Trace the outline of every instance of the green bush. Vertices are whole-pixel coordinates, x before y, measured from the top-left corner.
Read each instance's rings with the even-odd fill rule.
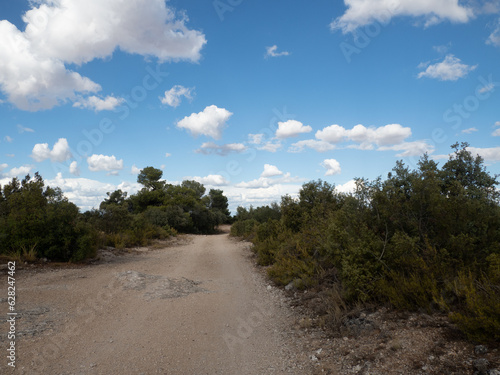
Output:
[[[426,154],[422,157],[416,170],[411,170],[401,162],[397,162],[395,167],[384,182],[380,177],[372,182],[358,178],[355,193],[347,195],[339,194],[328,183],[313,181],[303,185],[298,197],[282,196],[279,218],[259,222],[254,213],[266,211],[260,208],[247,210],[240,208],[230,233],[252,239],[259,264],[269,266],[269,275],[279,284],[285,285],[292,281],[298,286],[307,287],[324,283],[334,290],[335,298],[347,306],[355,306],[359,303],[388,303],[397,309],[434,311],[439,310],[450,314],[450,318],[472,339],[478,341],[498,340],[500,336],[500,198],[497,179],[487,172],[480,157],[475,157],[467,150],[468,144],[452,145],[455,151],[441,169]]]

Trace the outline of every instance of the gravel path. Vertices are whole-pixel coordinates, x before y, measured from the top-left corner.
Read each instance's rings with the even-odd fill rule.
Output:
[[[182,374],[188,375],[217,374],[311,374],[309,357],[301,352],[300,343],[291,330],[294,317],[284,301],[281,291],[267,286],[265,279],[253,267],[248,244],[231,239],[225,233],[211,236],[186,236],[183,244],[117,257],[107,257],[107,261],[96,265],[74,268],[26,270],[16,273],[17,310],[19,314],[16,329],[16,369],[7,368],[5,356],[0,365],[0,373],[33,374]],[[0,337],[3,348],[7,343],[6,334],[8,327],[5,322],[0,325]],[[2,299],[0,306],[2,313],[7,311],[7,303]]]

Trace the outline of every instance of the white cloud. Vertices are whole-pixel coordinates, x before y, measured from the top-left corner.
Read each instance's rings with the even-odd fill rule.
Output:
[[[470,134],[474,132],[477,132],[478,130],[477,128],[473,127],[472,128],[468,128],[461,131],[461,132],[466,134]]]
[[[61,173],[58,173],[54,179],[45,181],[47,185],[60,187],[64,194],[70,201],[74,203],[83,210],[89,210],[93,208],[98,208],[103,199],[107,197],[106,193],[120,189],[126,192],[130,195],[135,193],[143,187],[140,184],[136,183],[123,182],[117,185],[84,178],[63,178]]]
[[[117,160],[114,155],[110,156],[100,155],[94,154],[87,158],[88,167],[90,171],[94,172],[101,171],[106,171],[111,172],[121,170],[123,169],[123,159]]]
[[[222,130],[233,113],[230,112],[223,108],[219,108],[214,105],[206,107],[201,113],[194,113],[177,122],[177,127],[189,130],[193,136],[205,135],[216,139],[220,139],[222,134]]]
[[[53,146],[52,151],[47,143],[39,144],[35,145],[30,156],[37,162],[41,162],[47,159],[49,159],[54,162],[63,162],[71,158],[72,155],[66,138],[60,138]]]
[[[433,46],[433,49],[437,52],[444,55],[445,54],[450,50],[451,44],[452,43],[449,43],[446,45]]]
[[[171,153],[165,153],[165,157],[167,158],[171,156]]]
[[[73,107],[79,108],[90,109],[96,111],[94,112],[99,112],[105,110],[109,111],[113,110],[126,101],[122,98],[116,98],[112,96],[107,96],[106,98],[102,99],[96,96],[91,96],[87,98],[82,98],[78,101],[73,104]]]
[[[399,157],[420,156],[426,153],[430,154],[434,152],[435,148],[431,145],[424,141],[415,141],[413,142],[403,142],[399,144],[388,146],[382,146],[377,149],[379,151],[386,151],[390,150],[395,151],[402,151],[395,156]]]
[[[130,0],[125,3],[120,0],[88,0],[84,2],[75,0],[46,0],[38,3],[23,16],[26,27],[24,33],[7,20],[0,21],[0,84],[9,101],[19,108],[26,110],[37,110],[51,108],[68,100],[73,101],[79,96],[101,91],[100,85],[67,68],[66,64],[80,65],[94,60],[110,57],[117,48],[128,53],[156,57],[161,61],[187,59],[193,61],[199,61],[200,51],[206,42],[205,36],[201,32],[186,28],[186,16],[178,17],[166,4],[165,0],[150,0],[145,7],[145,0]]]
[[[215,186],[225,186],[229,185],[229,182],[221,175],[207,175],[209,176],[201,177],[196,176],[194,177],[187,177],[184,179],[192,180],[196,181],[204,185]]]
[[[31,173],[31,172],[34,168],[34,166],[30,165],[24,165],[24,166],[12,168],[9,172],[8,172],[2,175],[7,178],[20,177],[24,177],[29,174]],[[2,164],[2,166],[8,167],[7,166],[7,164]]]
[[[348,132],[344,127],[334,124],[316,132],[315,137],[320,140],[332,143],[338,143],[345,139],[344,138],[348,136]]]
[[[267,135],[263,134],[249,134],[249,143],[255,145],[257,150],[262,150],[274,153],[282,147],[282,145],[280,141],[273,140],[269,140],[265,142],[264,141]]]
[[[62,61],[44,56],[37,55],[33,50],[33,43],[28,39],[26,34],[20,31],[10,22],[3,20],[0,24],[0,86],[10,102],[20,109],[33,111],[51,108],[68,100],[74,99],[77,93],[85,94],[99,91],[101,86],[73,71],[67,70]]]
[[[10,158],[14,158],[15,156],[15,154],[6,154],[6,156]]]
[[[249,139],[249,143],[252,144],[260,145],[263,141],[265,138],[265,134],[250,134],[248,135]]]
[[[13,142],[13,138],[9,136],[5,136],[5,141],[9,142],[7,143],[11,143]]]
[[[160,97],[161,103],[175,108],[179,106],[181,102],[181,97],[184,97],[190,100],[192,99],[191,93],[191,89],[184,87],[180,85],[174,85],[170,90],[166,91],[163,97]]]
[[[378,146],[382,146],[401,143],[412,134],[410,127],[404,127],[399,124],[390,124],[376,128],[368,128],[362,125],[355,125],[352,129],[347,131],[347,137],[351,140],[369,148],[368,145],[375,144]]]
[[[354,192],[356,188],[356,182],[355,180],[351,180],[341,185],[336,185],[335,188],[338,192],[349,194]]]
[[[273,153],[278,151],[278,150],[282,148],[282,144],[279,142],[271,141],[269,141],[257,147],[258,150],[261,150],[271,152]]]
[[[264,170],[261,175],[261,177],[272,177],[276,176],[283,175],[283,172],[279,170],[276,166],[268,164],[265,164],[264,166]]]
[[[492,132],[492,136],[500,136],[500,129],[497,129]]]
[[[276,131],[276,138],[286,138],[295,137],[301,134],[311,132],[312,128],[309,126],[304,126],[301,122],[294,120],[289,120],[285,122],[278,122],[278,128]]]
[[[305,148],[310,148],[315,150],[318,152],[324,152],[335,149],[335,146],[325,141],[321,141],[310,139],[312,140],[303,140],[292,144],[288,150],[288,152],[296,153],[303,152]]]
[[[483,94],[484,93],[490,92],[494,90],[496,86],[494,83],[489,83],[483,86],[483,87],[479,89],[479,93]]]
[[[500,160],[500,147],[484,148],[468,147],[467,150],[469,151],[474,155],[478,155],[482,157],[486,162],[499,162]]]
[[[426,77],[436,79],[443,81],[455,81],[466,76],[470,72],[477,68],[477,65],[473,66],[470,66],[462,63],[460,59],[456,58],[453,54],[448,54],[442,62],[431,65],[428,66],[426,70],[418,74],[418,78]]]
[[[490,44],[495,46],[500,47],[500,19],[499,19],[494,30],[489,36],[486,42],[488,44]]]
[[[221,156],[225,156],[231,153],[240,153],[245,152],[247,148],[244,144],[238,143],[226,144],[222,145],[218,145],[212,142],[206,142],[201,145],[200,149],[195,150],[195,152],[207,155],[212,154],[216,154]]]
[[[406,138],[410,137],[412,133],[410,127],[404,127],[399,124],[390,124],[376,128],[372,127],[368,128],[360,124],[355,126],[351,129],[345,129],[344,127],[334,124],[316,132],[316,138],[322,141],[335,144],[347,140],[353,141],[360,144],[360,146],[351,146],[351,148],[369,149],[373,149],[373,144],[380,146],[402,143]]]
[[[19,133],[30,132],[36,132],[32,129],[27,127],[25,127],[19,124],[17,125],[18,131]]]
[[[341,169],[340,165],[338,161],[334,159],[326,159],[320,164],[327,170],[325,174],[325,176],[330,176],[334,175],[339,174],[341,173]]]
[[[4,169],[8,168],[8,164],[4,163],[0,164],[0,171],[1,173]]]
[[[277,45],[274,45],[270,47],[266,47],[266,53],[265,57],[275,57],[284,56],[288,56],[290,53],[286,51],[278,52],[277,51],[278,48]]]
[[[257,179],[245,182],[240,182],[234,186],[238,188],[253,189],[257,189],[268,188],[275,185],[280,185],[284,184],[295,183],[304,181],[304,179],[297,177],[292,177],[290,173],[288,172],[280,176],[282,177],[271,178],[262,176]]]
[[[80,175],[80,169],[77,162],[76,161],[72,161],[69,168],[69,172],[73,175],[78,176]]]
[[[276,184],[266,187],[247,188],[247,187],[232,186],[224,187],[224,195],[228,197],[229,203],[229,208],[234,214],[238,206],[248,207],[252,204],[254,207],[268,205],[274,202],[281,202],[281,197],[288,194],[293,197],[297,197],[298,193],[301,188],[301,184],[296,184]]]
[[[335,19],[330,25],[332,30],[341,29],[343,33],[353,32],[358,28],[376,22],[386,24],[394,17],[401,16],[408,16],[417,17],[424,20],[425,26],[429,26],[446,20],[457,23],[465,23],[474,17],[473,9],[460,5],[458,0],[438,0],[426,1],[404,0],[343,0],[348,9],[342,16]]]
[[[140,168],[136,167],[135,163],[131,168],[131,174],[136,175],[140,174],[141,170]]]

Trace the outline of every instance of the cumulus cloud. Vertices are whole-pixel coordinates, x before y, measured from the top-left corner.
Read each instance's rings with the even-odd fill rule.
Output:
[[[249,143],[255,145],[256,150],[261,150],[271,152],[275,152],[280,149],[282,145],[280,141],[272,140],[265,141],[267,135],[259,133],[261,134],[249,134],[248,139],[249,137]]]
[[[190,100],[192,99],[191,92],[192,89],[184,87],[180,85],[175,85],[169,90],[165,92],[163,97],[160,97],[161,103],[175,108],[179,106],[181,102],[181,98],[184,97]]]
[[[73,175],[78,176],[80,175],[80,169],[77,162],[76,161],[72,161],[69,168],[69,172]]]
[[[233,113],[223,108],[218,108],[215,104],[207,107],[201,112],[192,114],[177,122],[177,127],[189,130],[193,136],[205,135],[216,139],[220,139],[222,135],[222,130]]]
[[[305,180],[298,177],[292,177],[290,173],[288,172],[278,177],[274,178],[262,176],[256,179],[249,181],[244,181],[239,183],[234,186],[238,188],[251,189],[262,189],[269,188],[273,186],[278,185],[293,183],[302,182]]]
[[[356,188],[356,181],[354,180],[349,180],[349,181],[345,183],[340,185],[336,185],[335,188],[338,192],[349,194],[355,192]]]
[[[112,173],[116,173],[118,171],[123,169],[123,159],[117,160],[115,155],[109,156],[93,154],[93,155],[87,158],[88,167],[90,171],[94,172],[101,171],[107,171]]]
[[[16,177],[24,177],[29,174],[31,173],[31,172],[34,168],[34,166],[30,165],[24,165],[20,167],[15,167],[11,169],[6,173],[1,173],[0,176],[7,179],[7,180],[3,182],[6,183],[10,182],[10,179]],[[1,172],[9,166],[6,164],[1,164],[0,167],[0,172]]]
[[[335,146],[328,142],[319,140],[310,140],[303,140],[292,144],[288,150],[288,152],[296,153],[303,152],[307,148],[313,149],[319,152],[324,152],[335,149]]]
[[[436,79],[443,81],[455,81],[466,76],[470,72],[477,68],[477,65],[473,66],[470,66],[462,63],[460,59],[449,53],[442,62],[427,66],[426,70],[419,73],[418,78],[426,77]]]
[[[264,166],[264,170],[261,175],[261,177],[272,177],[276,176],[283,175],[283,172],[279,170],[276,166],[268,164],[265,164]]]
[[[195,150],[195,152],[207,155],[212,154],[216,154],[221,156],[225,156],[232,153],[241,153],[246,151],[247,147],[243,144],[239,143],[235,143],[220,145],[218,145],[212,142],[203,143],[200,149]]]
[[[46,180],[47,185],[60,187],[66,197],[84,211],[99,207],[100,202],[107,197],[106,192],[112,192],[118,189],[128,193],[130,195],[135,193],[143,187],[140,184],[136,183],[123,182],[117,185],[109,183],[105,183],[87,178],[63,178],[61,173],[58,173],[54,179],[50,180]]]
[[[374,143],[379,146],[402,143],[401,142],[412,135],[410,127],[404,127],[399,124],[390,124],[376,128],[367,128],[362,125],[356,125],[348,134],[349,139],[362,144],[370,143]]]
[[[383,146],[399,144],[412,135],[411,129],[398,124],[390,124],[379,127],[365,127],[364,125],[358,124],[351,129],[347,129],[341,126],[334,124],[316,132],[315,137],[321,141],[327,143],[336,144],[348,140],[358,143],[360,145],[351,147],[363,149],[373,149],[373,145]],[[328,150],[324,143],[315,144],[318,150]],[[314,148],[312,142],[309,147]]]
[[[225,186],[229,185],[229,182],[221,175],[207,175],[209,176],[201,177],[196,176],[194,177],[187,177],[184,179],[192,180],[196,181],[204,185],[215,186]]]
[[[430,154],[434,152],[435,149],[433,145],[429,144],[425,141],[415,141],[413,142],[403,142],[399,144],[387,146],[382,146],[378,148],[378,151],[386,151],[390,150],[395,151],[402,151],[399,153],[395,156],[401,157],[420,156],[426,153]]]
[[[281,139],[295,137],[301,134],[311,132],[312,128],[309,126],[304,126],[301,122],[294,120],[289,120],[285,122],[278,122],[278,128],[276,131],[276,137]]]
[[[338,143],[344,140],[344,138],[348,136],[348,132],[344,127],[334,124],[316,132],[315,137],[320,140],[332,143]]]
[[[348,9],[343,15],[335,19],[330,25],[333,31],[341,29],[343,33],[353,32],[358,28],[373,23],[378,22],[384,24],[388,23],[393,17],[404,16],[408,16],[417,17],[423,20],[426,27],[446,20],[456,23],[465,23],[474,17],[473,9],[459,4],[459,0],[440,0],[426,1],[404,0],[343,0]]]
[[[112,111],[126,101],[122,98],[116,98],[112,96],[108,96],[103,99],[96,96],[91,96],[87,98],[82,98],[74,103],[72,107],[95,110],[93,111],[98,112],[105,110]]]
[[[141,170],[140,168],[136,167],[135,163],[131,168],[131,174],[136,175],[140,174]]]
[[[469,147],[466,149],[471,152],[474,155],[478,155],[482,157],[486,162],[499,162],[500,160],[500,147],[483,148]]]
[[[301,188],[301,184],[286,183],[288,184],[276,184],[266,187],[258,187],[254,188],[240,187],[233,185],[224,188],[224,195],[229,199],[229,208],[234,214],[238,206],[248,207],[252,204],[254,207],[268,205],[274,202],[280,202],[282,195],[289,195],[293,197],[297,197],[298,193]]]
[[[325,176],[330,176],[334,175],[339,174],[341,173],[341,169],[340,164],[337,160],[333,159],[325,159],[321,164],[327,171],[326,170]]]
[[[74,101],[79,96],[100,91],[101,86],[76,72],[68,69],[66,65],[73,64],[79,65],[95,60],[110,57],[117,48],[127,53],[156,57],[161,61],[174,60],[184,60],[199,61],[200,51],[206,42],[205,36],[201,32],[189,29],[186,25],[187,20],[185,16],[178,17],[172,9],[167,6],[165,0],[130,0],[125,3],[120,0],[88,0],[84,2],[76,0],[43,0],[33,4],[33,8],[26,12],[22,18],[26,25],[25,31],[21,31],[14,25],[6,20],[0,21],[0,86],[10,102],[20,109],[29,110],[47,109],[68,101]]]
[[[33,149],[31,156],[35,161],[40,162],[49,159],[54,162],[63,162],[71,158],[72,155],[66,138],[60,138],[53,146],[52,151],[47,143],[40,144],[36,144]]]
[[[272,45],[274,46],[266,47],[266,53],[265,57],[273,57],[288,56],[290,53],[286,51],[278,52],[277,53],[278,48],[277,45]]]
[[[259,151],[260,150],[271,152],[273,153],[278,151],[278,150],[282,148],[282,144],[280,142],[274,141],[268,141],[264,143],[263,144],[256,147]]]
[[[11,143],[13,142],[13,138],[7,135],[8,136],[4,136],[6,137],[4,138],[6,142]]]

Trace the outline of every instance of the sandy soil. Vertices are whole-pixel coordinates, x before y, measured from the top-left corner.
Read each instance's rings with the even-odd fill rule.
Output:
[[[280,290],[269,286],[261,273],[257,272],[250,257],[249,245],[232,239],[225,233],[211,236],[184,236],[180,243],[159,249],[140,249],[133,254],[114,256],[112,252],[104,252],[102,262],[87,266],[53,268],[49,267],[20,270],[16,273],[17,310],[16,341],[16,369],[8,368],[6,356],[1,355],[0,373],[33,374],[232,374],[311,374],[313,365],[307,354],[303,353],[300,341],[290,330],[295,318],[285,301]],[[8,324],[4,321],[0,326],[1,342],[3,349],[7,344]],[[0,305],[2,315],[7,313],[7,300],[2,297]]]

